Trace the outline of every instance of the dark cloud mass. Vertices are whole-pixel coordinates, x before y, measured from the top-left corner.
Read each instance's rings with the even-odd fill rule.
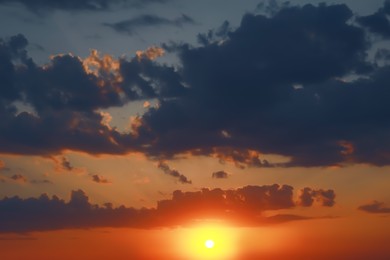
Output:
[[[50,198],[47,194],[43,194],[38,198],[31,198],[23,199],[18,197],[4,198],[0,201],[0,232],[25,232],[77,228],[108,227],[133,227],[137,228],[170,227],[186,224],[201,218],[218,218],[232,221],[239,225],[250,226],[264,225],[297,220],[310,219],[310,217],[291,215],[283,215],[279,214],[268,218],[262,216],[262,212],[269,210],[275,210],[292,208],[296,206],[293,200],[293,187],[286,185],[282,186],[276,184],[260,186],[247,186],[235,190],[209,189],[203,189],[197,192],[185,192],[178,190],[173,193],[172,199],[159,201],[156,208],[146,209],[135,209],[122,206],[114,208],[111,203],[105,203],[103,207],[91,204],[87,195],[81,190],[72,191],[70,201],[66,202],[56,196]]]
[[[160,47],[152,47],[130,59],[122,58],[118,60],[94,51],[85,59],[70,54],[54,56],[48,64],[41,66],[34,63],[25,50],[29,42],[22,34],[0,41],[0,117],[0,152],[20,154],[58,154],[65,150],[83,151],[92,154],[122,154],[134,151],[141,152],[156,160],[165,160],[182,153],[213,156],[223,162],[232,162],[239,167],[343,166],[347,164],[364,163],[381,166],[390,164],[390,107],[389,103],[390,66],[369,61],[367,53],[371,50],[371,33],[362,24],[346,5],[309,5],[300,6],[285,5],[273,8],[270,14],[245,14],[238,28],[232,29],[226,21],[220,28],[198,36],[201,46],[174,43],[164,46],[166,51],[176,52],[181,66],[174,67],[154,61],[165,52]],[[121,132],[104,123],[104,115],[98,110],[113,107],[120,107],[129,102],[157,98],[160,105],[151,107],[145,114],[134,119],[130,132]],[[185,16],[172,20],[151,16],[145,16],[123,25],[124,30],[132,30],[139,26],[164,24],[177,26],[194,21]],[[263,154],[277,154],[289,158],[289,162],[275,163],[260,159]],[[32,110],[19,113],[14,102],[22,102],[30,106]],[[376,55],[377,60],[386,60],[388,49],[382,48]],[[389,1],[378,12],[389,14]]]
[[[386,0],[384,4],[384,7],[380,8],[376,13],[366,16],[358,17],[357,20],[358,23],[366,27],[372,32],[381,35],[386,38],[390,38],[390,22],[388,17],[390,14],[390,1]]]
[[[383,214],[390,213],[390,207],[386,207],[384,202],[374,201],[373,202],[368,204],[362,205],[358,207],[359,210],[364,211],[370,213],[379,214]]]
[[[14,4],[16,3],[24,5],[28,9],[35,12],[38,11],[59,10],[74,11],[98,11],[109,10],[113,6],[118,5],[127,6],[135,8],[139,8],[152,3],[164,3],[170,0],[0,0],[0,4]]]
[[[278,166],[317,166],[340,165],[347,163],[367,163],[384,166],[390,162],[388,155],[390,107],[387,98],[389,94],[389,66],[379,67],[366,61],[366,53],[370,46],[364,31],[351,23],[352,11],[345,5],[322,5],[317,6],[289,7],[282,8],[272,16],[246,14],[243,18],[240,26],[235,30],[230,31],[224,39],[207,43],[201,47],[192,47],[188,45],[167,46],[167,50],[176,51],[182,60],[181,76],[192,87],[182,98],[163,102],[159,109],[151,109],[143,118],[145,125],[159,140],[150,150],[150,154],[162,152],[174,154],[190,150],[195,154],[215,155],[216,147],[229,147],[237,154],[247,154],[250,162],[256,160],[248,150],[284,155],[292,159],[287,163]],[[349,81],[339,79],[352,74],[363,75],[368,78]],[[228,132],[229,138],[221,135],[222,130]],[[249,161],[242,157],[243,162]]]
[[[27,55],[25,48],[29,43],[23,35],[17,35],[9,39],[0,41],[0,78],[2,82],[0,90],[0,113],[2,120],[0,124],[0,151],[5,153],[50,155],[58,153],[65,149],[95,153],[124,153],[137,148],[135,137],[131,134],[121,134],[116,130],[102,123],[103,115],[97,109],[115,106],[121,106],[132,100],[141,100],[146,98],[180,96],[184,89],[180,82],[180,76],[174,73],[173,69],[166,66],[159,66],[146,55],[135,57],[130,60],[115,60],[107,55],[100,57],[98,51],[92,51],[90,56],[83,60],[70,54],[53,56],[50,63],[43,66],[37,66]],[[16,100],[30,105],[32,110],[19,113],[15,105]],[[63,167],[68,168],[67,163],[63,162]]]
[[[130,19],[111,24],[106,22],[104,25],[109,27],[120,33],[125,33],[131,35],[135,33],[136,31],[146,27],[151,27],[170,26],[181,27],[186,24],[195,24],[194,20],[190,17],[186,15],[182,14],[181,16],[177,18],[172,20],[154,15],[144,15],[140,16]]]

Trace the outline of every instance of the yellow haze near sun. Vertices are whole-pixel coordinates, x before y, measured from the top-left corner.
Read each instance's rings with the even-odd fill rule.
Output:
[[[201,225],[183,229],[178,238],[178,243],[179,254],[183,256],[184,259],[193,260],[200,260],[198,259],[207,260],[234,260],[237,252],[237,246],[238,230],[221,225],[209,224],[211,225]]]

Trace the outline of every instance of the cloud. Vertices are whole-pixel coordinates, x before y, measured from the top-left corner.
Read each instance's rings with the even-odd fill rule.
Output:
[[[181,15],[181,16],[171,20],[166,18],[161,17],[156,15],[143,15],[130,19],[115,23],[104,23],[103,25],[111,28],[120,33],[124,33],[130,35],[132,35],[138,31],[143,28],[152,27],[170,26],[177,27],[181,27],[187,24],[195,24],[194,20],[190,17],[184,14]]]
[[[94,154],[99,153],[108,153],[121,154],[140,149],[140,144],[131,133],[121,133],[106,124],[106,117],[98,110],[110,107],[121,106],[133,100],[141,100],[149,98],[178,96],[185,91],[180,82],[180,76],[175,73],[173,68],[158,65],[150,59],[157,55],[157,48],[148,49],[139,57],[135,57],[130,60],[117,60],[107,54],[102,56],[94,49],[87,58],[83,59],[70,54],[53,56],[48,64],[41,66],[36,64],[28,55],[25,49],[28,44],[27,39],[21,34],[8,39],[0,41],[0,80],[3,86],[0,91],[0,114],[3,120],[0,124],[0,152],[8,152],[12,154],[35,154],[52,156],[66,150],[82,151]],[[26,111],[18,112],[14,102],[23,102],[32,108]]]
[[[227,172],[220,170],[222,171],[217,171],[212,173],[212,178],[221,179],[225,179],[229,177],[229,174]]]
[[[0,4],[13,4],[17,3],[23,5],[29,10],[34,12],[45,11],[57,10],[72,11],[108,11],[111,7],[120,5],[129,7],[134,8],[140,8],[146,5],[156,3],[164,3],[169,1],[167,0],[69,0],[65,1],[61,0],[42,0],[38,1],[22,0],[0,0]]]
[[[215,156],[237,162],[239,167],[254,166],[294,167],[340,166],[356,163],[365,163],[375,165],[389,165],[388,146],[390,141],[388,119],[389,104],[383,97],[388,94],[389,66],[378,67],[366,60],[366,53],[371,47],[364,30],[350,22],[353,17],[352,11],[345,5],[324,5],[314,6],[309,4],[304,6],[286,6],[269,16],[245,14],[239,27],[231,31],[219,42],[210,41],[199,47],[182,44],[168,46],[166,51],[175,51],[179,56],[182,66],[180,72],[189,89],[181,98],[161,101],[159,109],[151,110],[143,116],[141,129],[155,140],[148,151],[150,156],[172,156],[184,153]],[[275,164],[271,162],[259,163],[260,154],[277,154],[289,158],[288,162]],[[352,74],[358,75],[356,80],[342,80]],[[220,134],[223,130],[229,134],[230,138]],[[251,155],[252,150],[258,155]]]
[[[38,180],[35,179],[30,182],[33,184],[53,184],[53,182],[49,180],[46,179]]]
[[[14,180],[14,181],[23,183],[27,183],[28,181],[26,177],[20,174],[15,174],[11,176],[10,179]]]
[[[53,182],[47,179],[34,179],[30,181],[28,178],[21,174],[14,174],[9,177],[6,177],[0,176],[0,182],[5,183],[9,181],[9,180],[12,181],[22,184],[27,184],[25,183],[32,184],[53,184]]]
[[[72,171],[74,167],[72,166],[70,162],[66,157],[62,157],[61,165],[63,169],[67,170],[68,171]]]
[[[388,15],[390,15],[390,1],[386,0],[383,7],[379,9],[376,13],[370,15],[364,16],[359,17],[356,19],[359,24],[366,27],[372,32],[376,34],[380,35],[386,38],[390,38],[390,22],[388,18]]]
[[[301,193],[299,197],[298,204],[305,207],[309,207],[312,206],[314,201],[318,202],[319,203],[323,206],[332,207],[335,203],[335,192],[332,190],[324,190],[320,189],[318,190],[314,190],[310,188],[305,188],[301,190]]]
[[[364,211],[370,213],[379,214],[383,214],[390,213],[390,207],[386,207],[384,202],[374,201],[368,204],[362,205],[358,207],[358,210]]]
[[[36,231],[79,228],[108,227],[127,227],[142,228],[171,227],[188,224],[195,220],[217,218],[231,221],[241,226],[255,226],[273,224],[288,221],[312,219],[304,216],[278,214],[270,217],[261,216],[264,211],[286,209],[296,207],[293,198],[293,187],[286,185],[282,186],[276,184],[260,186],[246,186],[235,190],[209,189],[205,188],[196,192],[185,192],[178,190],[172,193],[172,199],[159,201],[156,208],[144,209],[136,209],[123,206],[115,207],[110,203],[106,203],[102,206],[91,204],[87,195],[83,190],[75,190],[71,192],[70,200],[66,202],[54,195],[50,198],[46,193],[37,198],[6,197],[0,200],[0,233],[22,233]]]
[[[93,181],[100,184],[111,184],[112,182],[102,176],[95,174],[90,176],[92,177],[92,180]]]
[[[222,163],[232,163],[239,167],[306,167],[339,166],[361,163],[382,166],[389,164],[390,128],[388,122],[390,107],[388,100],[390,79],[390,65],[370,62],[367,55],[373,45],[371,33],[351,21],[356,17],[346,5],[307,5],[301,6],[278,6],[269,14],[245,14],[238,28],[232,29],[227,23],[203,37],[202,46],[176,43],[164,46],[166,52],[176,52],[179,60],[177,67],[157,63],[154,59],[163,53],[160,47],[152,47],[130,58],[117,59],[109,55],[102,55],[94,49],[86,59],[70,54],[53,56],[46,65],[38,65],[27,54],[28,41],[22,34],[0,41],[0,115],[0,152],[14,154],[56,155],[66,150],[80,151],[92,154],[124,154],[138,151],[155,160],[167,160],[178,155],[189,154],[215,157]],[[121,107],[133,101],[144,101],[156,98],[159,105],[147,107],[145,115],[134,117],[131,132],[120,132],[107,124],[107,116],[99,111],[113,107]],[[276,154],[288,159],[281,163],[270,162],[261,158],[263,154]],[[140,25],[159,23],[161,19],[141,19],[130,20]],[[18,112],[17,101],[32,107],[31,111]],[[378,53],[378,59],[386,59],[386,47]],[[382,11],[388,12],[388,1]],[[171,25],[180,20],[169,20]]]
[[[160,161],[158,164],[158,168],[162,170],[166,175],[169,175],[177,179],[180,183],[187,184],[192,184],[192,181],[187,179],[187,177],[176,170],[169,167],[169,165],[164,162]]]
[[[164,49],[163,49],[159,47],[153,46],[154,47],[149,47],[147,50],[143,51],[138,51],[137,50],[136,55],[139,60],[147,58],[145,59],[153,60],[159,57],[164,55],[165,52]]]

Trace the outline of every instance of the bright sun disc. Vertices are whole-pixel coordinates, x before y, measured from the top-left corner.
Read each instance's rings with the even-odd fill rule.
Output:
[[[213,240],[206,240],[205,242],[205,246],[210,249],[214,247],[214,243],[215,244]]]
[[[228,226],[221,222],[211,222],[202,223],[181,229],[179,236],[177,239],[179,252],[182,258],[179,259],[194,260],[235,260],[237,251],[237,238],[239,237],[239,233],[237,229]]]

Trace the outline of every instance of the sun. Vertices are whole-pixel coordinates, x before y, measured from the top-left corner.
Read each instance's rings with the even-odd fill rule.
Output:
[[[205,247],[210,249],[214,247],[215,243],[214,241],[209,239],[210,240],[206,240],[205,243]]]
[[[180,237],[177,238],[179,253],[185,260],[200,260],[198,259],[207,260],[234,260],[236,255],[238,231],[234,228],[225,225],[218,222],[219,223],[203,223],[189,227],[183,228],[180,233]]]

